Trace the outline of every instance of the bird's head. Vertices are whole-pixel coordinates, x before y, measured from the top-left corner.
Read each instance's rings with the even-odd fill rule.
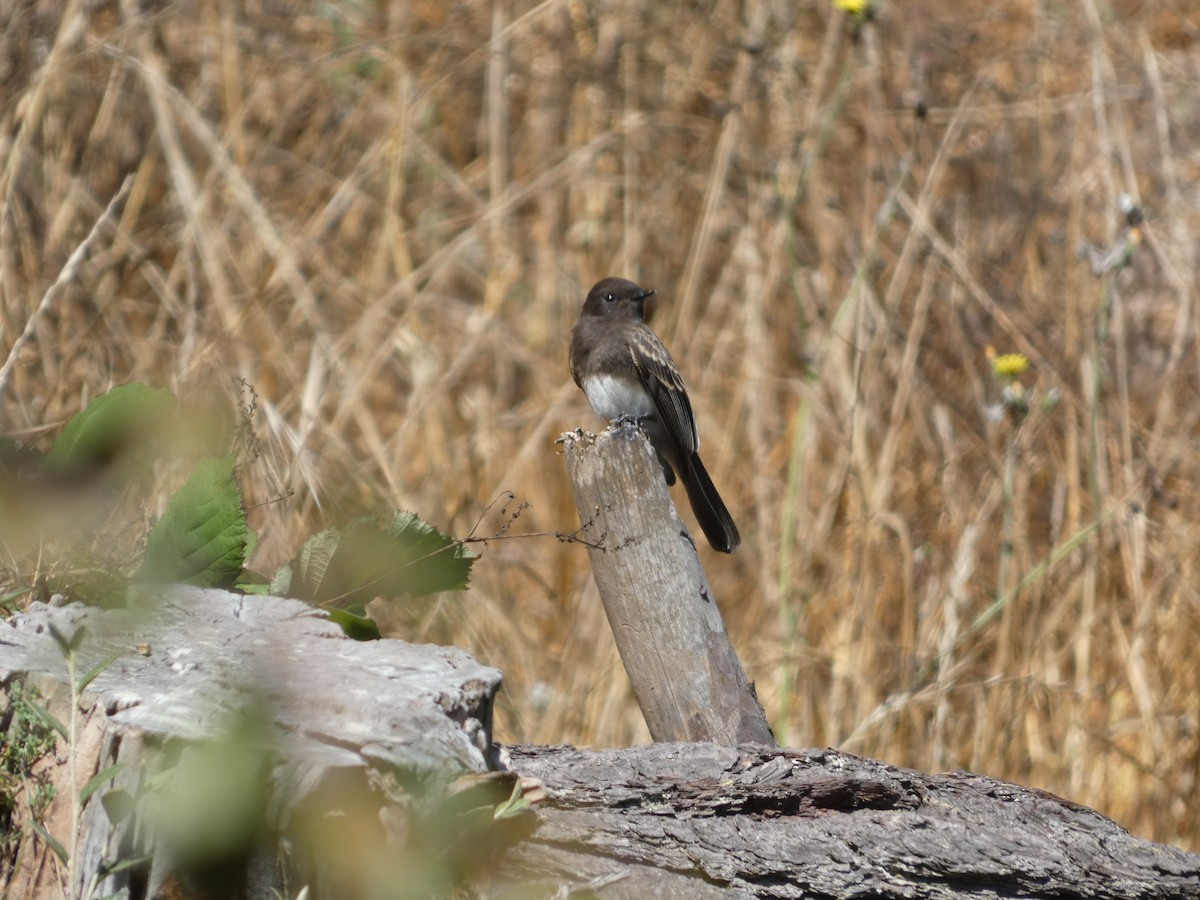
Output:
[[[639,318],[644,318],[644,300],[655,294],[655,290],[643,288],[631,281],[620,278],[610,277],[600,281],[590,290],[584,304],[581,316],[635,315]]]

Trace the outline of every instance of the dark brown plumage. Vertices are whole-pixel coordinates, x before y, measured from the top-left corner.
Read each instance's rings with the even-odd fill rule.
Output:
[[[668,484],[674,484],[677,472],[684,485],[697,520],[710,544],[719,551],[730,552],[740,544],[739,532],[699,457],[699,438],[693,411],[681,375],[664,344],[644,321],[644,300],[655,293],[625,279],[606,278],[591,288],[571,335],[570,366],[574,381],[582,388],[596,414],[608,420],[626,416],[636,417],[656,450]]]

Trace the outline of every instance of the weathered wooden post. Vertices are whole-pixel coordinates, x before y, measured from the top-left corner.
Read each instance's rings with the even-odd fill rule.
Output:
[[[586,524],[592,570],[625,668],[654,741],[707,741],[728,746],[749,742],[776,746],[763,710],[732,646],[693,541],[673,505],[658,462],[647,439],[634,424],[615,425],[597,436],[582,431],[565,434],[562,441],[580,518]]]

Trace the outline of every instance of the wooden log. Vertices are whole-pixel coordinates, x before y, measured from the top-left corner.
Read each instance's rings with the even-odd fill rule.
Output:
[[[580,890],[608,898],[884,898],[915,900],[1042,898],[1058,900],[1200,899],[1200,855],[1138,839],[1098,813],[1044,792],[965,772],[927,775],[832,750],[774,750],[756,746],[730,748],[707,744],[655,744],[622,750],[586,751],[568,747],[512,747],[505,749],[511,767],[542,782],[547,796],[538,805],[540,825],[532,838],[513,849],[503,862],[507,877],[518,884],[533,881],[561,896]]]
[[[728,745],[751,742],[776,745],[764,713],[736,655],[698,557],[695,543],[672,504],[659,464],[647,439],[635,424],[616,424],[598,436],[580,431],[565,434],[561,440],[597,586],[624,665],[654,741],[708,741]]]
[[[74,896],[125,896],[149,879],[150,895],[173,877],[179,851],[149,833],[164,811],[154,808],[155,795],[171,787],[155,786],[163,770],[187,773],[177,788],[183,828],[201,834],[205,817],[221,816],[245,801],[244,814],[281,833],[311,799],[337,784],[333,804],[351,794],[372,799],[376,813],[389,802],[372,784],[376,772],[411,779],[481,776],[491,768],[493,698],[501,683],[500,672],[477,663],[463,650],[389,640],[355,643],[320,611],[296,600],[170,587],[148,608],[106,611],[79,606],[53,607],[38,603],[0,624],[0,683],[11,698],[16,681],[38,689],[41,705],[75,736],[39,765],[56,794],[39,826],[71,852]],[[32,832],[20,846],[5,898],[60,896],[67,869]],[[240,860],[241,876],[262,875],[259,882],[239,885],[259,897],[284,889],[283,868],[266,847],[267,861]],[[76,824],[72,800],[97,773],[115,764],[120,768],[82,807]],[[291,860],[292,877],[304,884],[328,880],[317,860]],[[74,712],[70,684],[112,656],[112,660],[85,689]],[[234,788],[221,809],[207,809],[211,798],[189,792],[191,781],[211,795]],[[110,872],[114,863],[149,854],[146,864]],[[68,672],[68,658],[54,632],[78,646]],[[133,814],[106,800],[120,795],[139,806]],[[311,818],[331,813],[328,805]]]

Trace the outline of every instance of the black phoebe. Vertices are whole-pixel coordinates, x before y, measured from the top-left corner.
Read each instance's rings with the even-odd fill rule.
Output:
[[[623,278],[606,278],[591,288],[572,332],[570,351],[570,371],[596,413],[609,421],[624,416],[634,416],[646,433],[659,458],[668,484],[674,484],[676,471],[682,479],[696,518],[713,549],[731,553],[740,543],[740,534],[698,456],[699,440],[693,412],[681,375],[664,344],[644,321],[644,300],[655,293]]]

